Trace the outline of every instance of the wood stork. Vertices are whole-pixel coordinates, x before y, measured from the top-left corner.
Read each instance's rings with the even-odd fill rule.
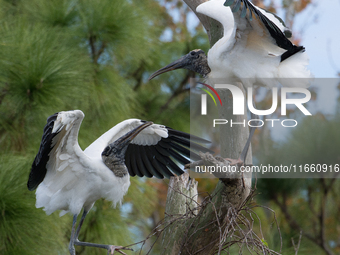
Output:
[[[182,170],[175,162],[183,165],[190,162],[189,157],[195,160],[201,159],[194,151],[206,152],[210,150],[199,144],[209,142],[192,135],[166,127],[137,119],[129,119],[119,123],[101,136],[83,151],[78,144],[78,134],[84,115],[79,109],[72,111],[63,111],[50,116],[45,127],[39,151],[33,162],[27,185],[29,190],[36,189],[36,208],[43,208],[48,215],[57,210],[61,210],[60,217],[68,212],[73,215],[72,232],[69,245],[70,254],[75,255],[74,245],[89,246],[107,249],[112,254],[117,250],[121,250],[122,246],[107,245],[82,242],[78,240],[80,229],[87,214],[98,198],[104,198],[112,202],[114,206],[122,200],[130,185],[130,176],[141,176],[163,178],[183,174]],[[84,210],[77,229],[76,228],[77,217],[83,208]]]
[[[239,81],[246,87],[257,85],[271,87],[275,86],[279,83],[284,86],[307,87],[312,77],[310,72],[306,67],[308,64],[308,57],[303,46],[297,46],[292,44],[287,37],[291,35],[290,31],[285,26],[281,19],[273,14],[255,6],[247,0],[211,0],[201,4],[197,7],[196,11],[218,21],[223,25],[224,33],[223,37],[215,43],[206,56],[203,50],[197,49],[190,52],[186,55],[153,73],[149,79],[151,79],[162,73],[181,68],[192,70],[213,81]]]

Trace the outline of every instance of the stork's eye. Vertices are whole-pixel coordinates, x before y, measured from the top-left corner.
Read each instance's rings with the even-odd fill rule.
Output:
[[[195,57],[193,58],[198,59],[199,58],[199,54],[196,53],[198,52],[192,51],[190,53],[192,57]]]

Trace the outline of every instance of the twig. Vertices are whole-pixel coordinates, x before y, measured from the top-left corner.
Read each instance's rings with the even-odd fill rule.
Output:
[[[299,240],[296,246],[293,238],[291,238],[291,239],[293,247],[295,251],[295,255],[297,255],[299,250],[300,245],[302,237],[302,231],[300,231]]]

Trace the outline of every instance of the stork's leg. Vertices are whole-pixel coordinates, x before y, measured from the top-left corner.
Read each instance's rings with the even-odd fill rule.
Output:
[[[231,162],[230,166],[231,165],[243,165],[245,162],[247,155],[251,142],[251,140],[253,136],[256,129],[256,127],[250,127],[250,129],[249,136],[243,149],[239,158],[239,159],[236,160],[234,159],[227,158],[225,159]],[[256,115],[252,113],[251,114],[252,119],[260,119],[259,116]]]
[[[132,250],[130,249],[124,248],[121,246],[108,245],[92,243],[84,242],[79,241],[78,239],[81,227],[82,227],[83,223],[88,212],[87,210],[84,210],[78,226],[77,231],[75,231],[75,226],[77,218],[77,215],[74,216],[72,230],[71,239],[69,248],[71,255],[75,255],[75,252],[74,245],[82,246],[86,246],[100,248],[106,249],[108,252],[108,254],[112,254],[116,251],[122,254],[126,254],[120,250],[123,249],[128,250]]]
[[[74,244],[80,246],[86,246],[100,248],[106,249],[109,252],[106,254],[114,254],[115,250],[116,251],[122,254],[127,255],[127,254],[121,251],[122,249],[125,250],[131,250],[133,249],[125,248],[122,246],[109,245],[101,244],[92,243],[86,242],[82,242],[77,240]]]
[[[240,167],[240,166],[244,165],[251,142],[253,136],[256,129],[256,127],[252,126],[251,128],[250,126],[249,136],[243,149],[240,156],[237,160],[228,158],[225,159],[231,162],[230,165],[236,165]],[[252,113],[251,114],[252,119],[260,119],[259,116],[256,115]],[[244,174],[242,171],[242,177],[243,187],[245,187]]]
[[[71,255],[75,255],[75,250],[74,245],[76,238],[77,240],[76,236],[76,232],[75,232],[77,217],[79,215],[75,214],[73,217],[73,221],[71,235],[69,246],[69,251]]]
[[[75,239],[78,240],[79,235],[81,227],[82,227],[84,220],[88,212],[88,211],[84,209],[83,213],[78,226],[76,233]]]

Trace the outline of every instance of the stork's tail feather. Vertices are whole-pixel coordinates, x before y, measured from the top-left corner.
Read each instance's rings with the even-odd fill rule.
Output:
[[[281,55],[281,62],[282,62],[295,54],[299,52],[304,52],[305,50],[306,49],[302,46],[297,46],[293,45],[295,46],[290,50],[286,51],[285,53]]]

